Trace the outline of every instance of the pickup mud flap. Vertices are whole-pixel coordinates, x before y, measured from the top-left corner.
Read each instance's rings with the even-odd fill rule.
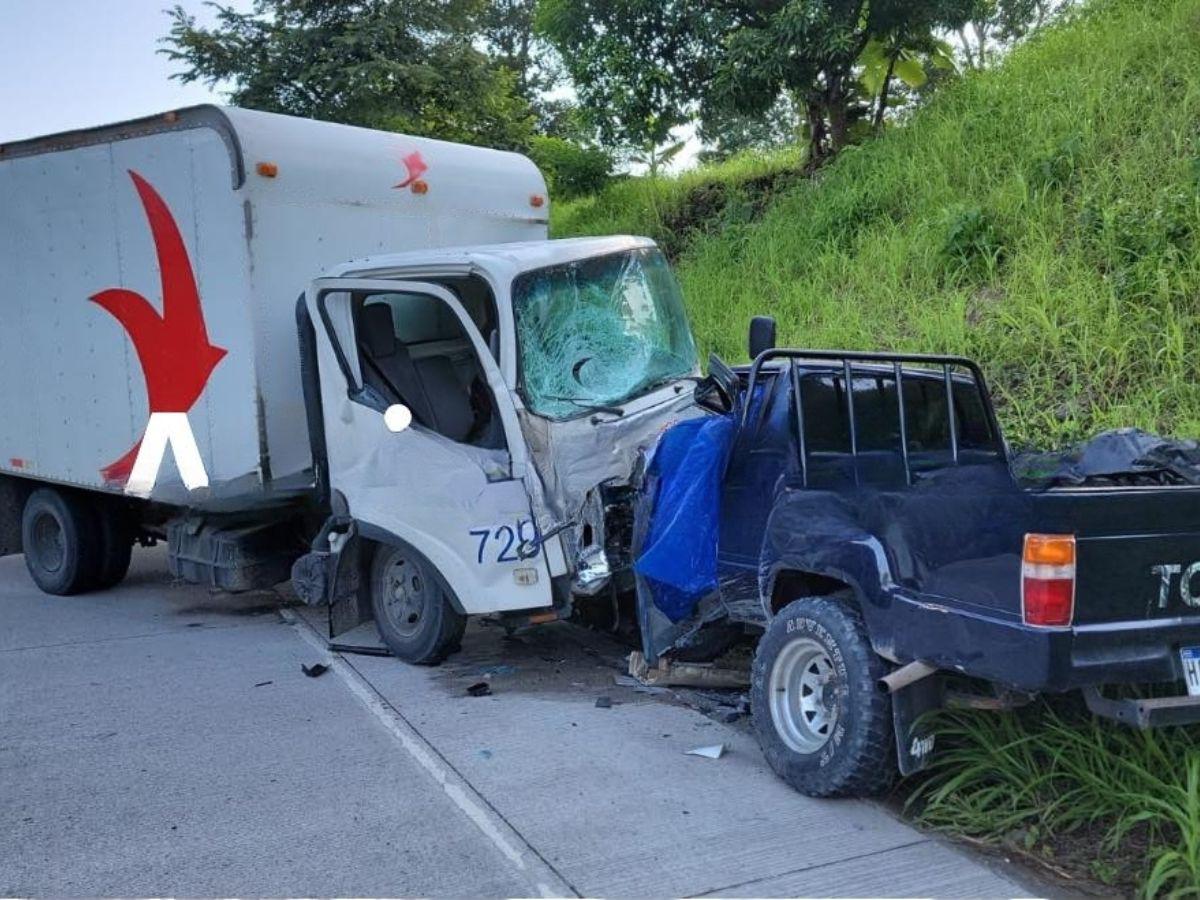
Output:
[[[901,774],[906,776],[924,769],[931,758],[935,743],[935,734],[926,713],[942,708],[944,704],[944,681],[939,675],[932,675],[907,685],[891,695],[894,730],[897,744],[897,762]]]

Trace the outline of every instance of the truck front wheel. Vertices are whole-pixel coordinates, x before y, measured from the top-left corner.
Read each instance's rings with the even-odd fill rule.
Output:
[[[409,549],[392,546],[380,546],[371,564],[370,591],[374,616],[381,638],[398,658],[417,665],[435,665],[459,647],[466,623],[466,617],[454,608],[444,587],[432,567],[425,559]]]
[[[81,495],[42,488],[31,493],[25,504],[22,519],[22,539],[27,569],[41,591],[55,595],[70,595],[90,590],[99,572],[101,549],[97,537],[96,518],[90,502]]]
[[[872,650],[860,612],[849,604],[829,597],[811,597],[793,601],[777,614],[759,643],[753,664],[751,695],[753,723],[765,757],[773,770],[799,792],[815,797],[868,796],[884,791],[894,778],[896,770],[890,699],[878,689],[877,682],[886,672],[886,665]]]

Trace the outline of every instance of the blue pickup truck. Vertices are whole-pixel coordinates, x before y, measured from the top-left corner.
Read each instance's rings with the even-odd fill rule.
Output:
[[[1038,694],[1079,689],[1093,713],[1139,727],[1200,721],[1200,487],[1184,478],[1141,470],[1125,478],[1032,488],[1016,480],[983,375],[974,361],[952,357],[775,349],[773,321],[759,319],[751,329],[752,364],[734,371],[714,358],[697,396],[729,426],[715,467],[716,585],[687,616],[665,619],[639,581],[639,611],[647,659],[706,646],[723,633],[757,634],[751,689],[752,720],[766,757],[776,772],[799,791],[814,796],[869,795],[926,763],[936,738],[920,715],[948,703],[1005,709]],[[1166,686],[1131,693],[1128,686]]]

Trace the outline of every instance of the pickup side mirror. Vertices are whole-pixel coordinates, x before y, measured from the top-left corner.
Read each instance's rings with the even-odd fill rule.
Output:
[[[755,359],[763,352],[776,347],[776,320],[769,316],[755,316],[750,320],[748,346],[751,360]]]

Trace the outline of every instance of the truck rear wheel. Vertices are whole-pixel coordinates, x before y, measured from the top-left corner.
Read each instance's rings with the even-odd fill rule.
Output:
[[[134,534],[128,518],[117,506],[98,503],[96,509],[96,516],[100,541],[100,555],[97,573],[92,588],[102,590],[114,587],[124,579],[130,566],[134,539]]]
[[[398,658],[417,665],[435,665],[459,647],[466,623],[466,616],[454,608],[445,589],[431,564],[412,550],[393,546],[380,546],[371,565],[370,588],[374,616],[381,638]]]
[[[775,772],[798,791],[814,797],[867,796],[884,791],[894,779],[896,770],[890,698],[878,690],[877,681],[888,669],[871,647],[860,612],[848,604],[829,597],[811,597],[793,601],[777,614],[759,643],[753,664],[751,695],[753,723],[765,757]]]
[[[34,581],[43,592],[56,595],[70,595],[91,589],[99,575],[101,546],[97,536],[96,515],[87,497],[42,487],[29,495],[23,511],[22,522],[22,539],[27,568]]]

